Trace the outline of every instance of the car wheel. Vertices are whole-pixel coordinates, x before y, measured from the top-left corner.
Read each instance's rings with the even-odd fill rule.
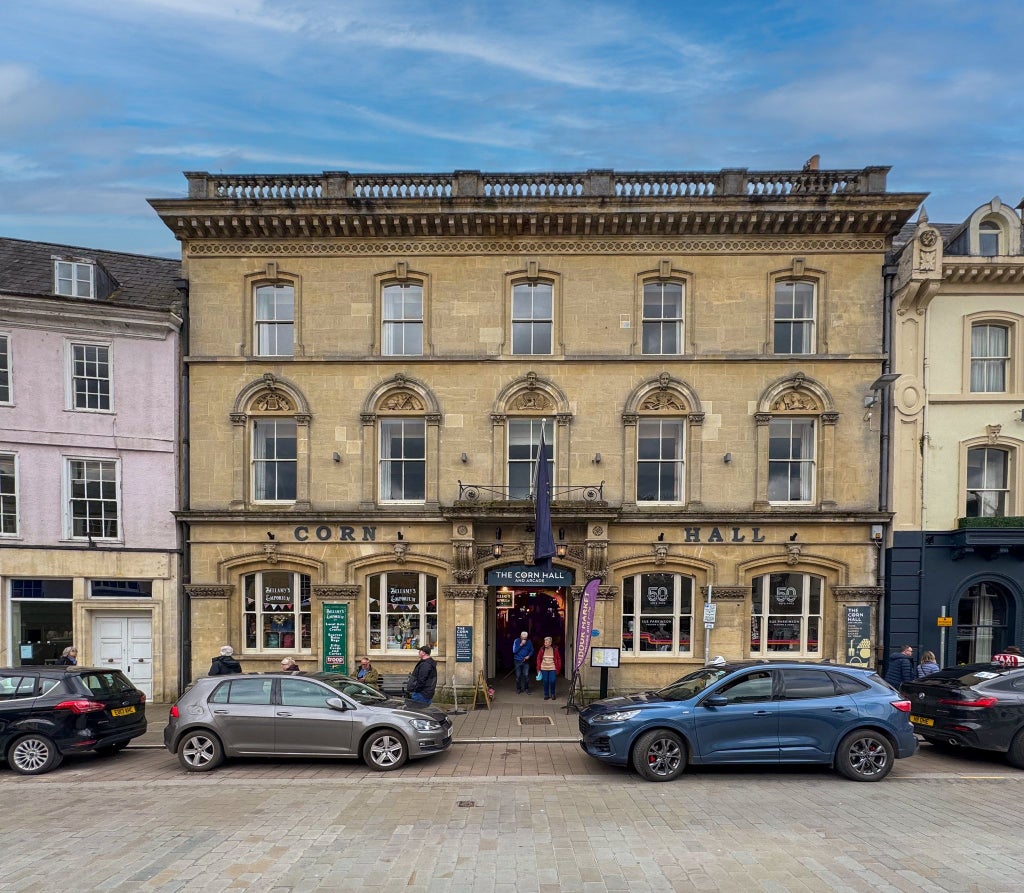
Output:
[[[217,737],[207,731],[195,731],[186,734],[180,741],[178,747],[178,756],[180,764],[188,771],[197,772],[211,771],[221,764],[224,758],[222,745]]]
[[[404,739],[395,732],[382,730],[371,735],[365,742],[363,748],[363,757],[369,768],[375,771],[388,771],[400,768],[408,760],[408,749]]]
[[[648,781],[670,781],[682,774],[686,767],[687,761],[686,748],[680,736],[668,730],[653,730],[641,736],[634,747],[632,761],[637,772]]]
[[[852,732],[842,739],[837,750],[836,767],[841,774],[854,781],[879,781],[885,778],[891,770],[894,762],[894,753],[892,745],[882,733],[865,729]]]
[[[1024,768],[1024,730],[1020,730],[1015,736],[1011,743],[1006,756],[1007,762],[1011,765],[1017,768]]]
[[[45,736],[37,734],[29,734],[16,738],[7,754],[7,760],[13,771],[25,775],[37,775],[50,771],[61,763],[63,758],[52,741]]]
[[[121,751],[128,745],[129,741],[124,741],[113,744],[103,746],[95,749],[96,753],[102,756],[111,756]]]

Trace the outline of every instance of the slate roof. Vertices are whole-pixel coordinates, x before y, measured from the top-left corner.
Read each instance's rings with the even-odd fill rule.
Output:
[[[0,293],[58,298],[69,301],[108,304],[160,311],[169,310],[173,304],[181,302],[181,296],[174,286],[174,279],[181,277],[181,264],[178,260],[0,237]],[[54,258],[90,261],[96,263],[106,275],[96,277],[97,282],[109,282],[106,296],[100,291],[96,300],[55,295]]]

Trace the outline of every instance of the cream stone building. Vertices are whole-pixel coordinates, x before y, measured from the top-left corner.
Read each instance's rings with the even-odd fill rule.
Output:
[[[432,645],[444,686],[508,678],[512,638],[552,636],[570,675],[580,593],[589,578],[601,579],[592,644],[621,652],[609,686],[620,691],[665,682],[710,656],[824,658],[873,664],[877,638],[882,536],[890,514],[880,510],[879,419],[864,408],[883,367],[882,265],[891,242],[923,197],[886,192],[886,167],[857,170],[501,174],[461,171],[446,174],[188,175],[188,197],[150,202],[181,243],[189,293],[187,377],[189,416],[187,598],[192,674],[203,674],[220,645],[231,643],[246,670],[268,669],[290,654],[306,669],[349,671],[364,653],[386,674],[407,673],[423,643]],[[542,430],[548,451],[557,555],[550,573],[534,567],[533,470]],[[582,673],[590,689],[599,677],[587,657]]]
[[[1006,645],[1020,644],[1024,630],[1024,250],[1020,212],[994,198],[958,224],[931,224],[924,213],[901,239],[893,259],[893,371],[900,375],[894,387],[892,505],[895,511],[886,612],[887,648],[906,644],[935,652],[941,665],[987,660]]]

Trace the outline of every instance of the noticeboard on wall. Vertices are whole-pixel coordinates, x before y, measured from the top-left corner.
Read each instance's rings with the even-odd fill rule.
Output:
[[[323,671],[347,674],[349,669],[347,662],[348,604],[325,604],[323,606]]]
[[[457,625],[455,631],[455,659],[457,663],[472,662],[473,656],[472,640],[473,628],[472,626]]]
[[[593,646],[590,651],[591,661],[591,667],[614,668],[619,668],[620,664],[620,649],[617,647],[599,647]]]
[[[872,608],[868,605],[858,606],[849,604],[845,608],[845,641],[846,649],[845,660],[848,665],[867,665],[871,662],[872,654],[871,631]]]

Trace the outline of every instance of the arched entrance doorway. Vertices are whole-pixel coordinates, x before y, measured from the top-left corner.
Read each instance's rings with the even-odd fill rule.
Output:
[[[1007,588],[996,581],[981,581],[972,585],[960,596],[955,613],[956,621],[954,649],[954,663],[963,664],[988,661],[1008,644],[1014,644],[1015,616],[1015,600]]]

